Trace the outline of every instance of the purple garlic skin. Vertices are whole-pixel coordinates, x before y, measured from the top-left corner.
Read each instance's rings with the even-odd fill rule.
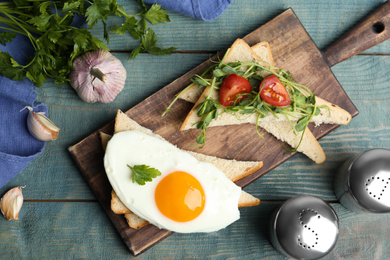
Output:
[[[70,84],[76,91],[81,99],[86,102],[91,103],[99,102],[104,103],[109,103],[113,101],[117,95],[121,92],[124,87],[127,75],[126,70],[120,60],[115,57],[107,50],[100,49],[98,50],[88,52],[74,60],[73,65],[73,70],[70,75]]]

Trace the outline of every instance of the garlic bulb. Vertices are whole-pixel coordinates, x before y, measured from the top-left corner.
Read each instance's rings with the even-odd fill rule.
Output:
[[[44,115],[44,112],[34,112],[32,107],[26,106],[26,107],[29,111],[29,113],[27,119],[27,123],[28,129],[32,136],[37,139],[41,141],[45,141],[56,140],[58,136],[60,129],[60,128],[56,126],[53,122]]]
[[[126,76],[127,76],[126,71],[120,60],[115,57],[108,51],[101,49],[89,52],[88,52],[74,60],[73,65],[73,70],[70,75],[70,84],[76,91],[81,99],[90,103],[98,102],[105,103],[109,103],[114,100],[117,95],[121,92],[125,84]]]
[[[23,202],[23,196],[21,187],[17,187],[10,189],[1,199],[0,204],[0,208],[3,215],[3,216],[9,220],[18,220],[19,213],[21,209]]]

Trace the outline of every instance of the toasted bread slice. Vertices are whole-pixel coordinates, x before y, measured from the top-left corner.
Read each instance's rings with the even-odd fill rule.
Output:
[[[114,190],[112,190],[111,195],[111,209],[114,213],[118,214],[122,214],[124,215],[129,226],[135,229],[138,229],[143,227],[150,223],[149,222],[139,217],[135,214],[134,214],[121,202],[119,198],[116,194]]]
[[[260,60],[267,64],[270,67],[275,67],[274,59],[273,58],[271,49],[269,43],[266,41],[262,41],[252,46],[251,47],[252,51],[260,58]]]
[[[287,143],[292,147],[298,147],[297,151],[304,154],[316,163],[319,164],[323,163],[326,160],[326,156],[322,148],[315,137],[312,133],[308,128],[303,132],[296,134],[292,131],[292,125],[288,122],[280,122],[276,123],[272,122],[259,122],[259,126],[277,138],[277,139]],[[304,135],[300,145],[298,146],[301,139],[302,134]]]
[[[223,113],[223,109],[218,109],[218,118],[210,122],[209,126],[211,127],[215,126],[228,125],[247,123],[256,124],[257,121],[266,122],[290,122],[288,121],[296,122],[300,118],[298,114],[295,115],[291,113],[288,120],[286,116],[282,115],[276,116],[270,112],[266,117],[258,119],[258,114],[256,113],[248,115],[249,114],[229,113]],[[317,107],[324,106],[326,107],[320,109],[320,114],[313,117],[311,121],[317,126],[323,123],[328,124],[334,124],[345,125],[349,123],[352,117],[348,112],[336,105],[322,99],[316,96]],[[210,91],[210,87],[206,87],[201,96],[183,122],[179,130],[186,130],[196,128],[196,124],[202,119],[196,114],[195,108],[206,99],[207,96],[217,100],[219,97],[218,91],[214,89]]]
[[[149,222],[132,213],[128,214],[124,214],[124,216],[127,222],[130,227],[135,229],[139,229],[149,224]]]
[[[204,87],[197,85],[199,84],[193,83],[190,86],[179,93],[176,95],[179,95],[179,99],[182,99],[191,103],[195,103],[199,98],[201,96],[204,89]],[[207,76],[204,78],[211,78],[211,76]]]
[[[102,146],[104,151],[106,150],[106,147],[108,142],[111,138],[112,136],[108,134],[101,132],[99,132],[99,134]]]
[[[224,172],[225,172],[228,178],[235,181],[240,179],[258,170],[263,166],[263,162],[248,162],[222,159],[215,157],[192,152],[188,152],[201,161],[211,162]],[[142,227],[148,224],[148,222],[132,213],[121,201],[114,191],[112,191],[111,208],[114,213],[119,214],[125,214],[126,219],[130,227],[137,229]],[[130,130],[137,130],[154,136],[158,138],[163,139],[162,137],[153,133],[150,129],[144,128],[124,114],[122,111],[118,110],[115,122],[115,126],[114,133]],[[243,207],[255,206],[259,204],[260,200],[247,193],[242,191],[238,206]],[[106,145],[111,136],[104,133],[100,133],[103,148],[107,146]]]
[[[130,210],[122,203],[114,190],[112,190],[111,195],[111,209],[114,213],[119,214],[130,214],[133,212]]]

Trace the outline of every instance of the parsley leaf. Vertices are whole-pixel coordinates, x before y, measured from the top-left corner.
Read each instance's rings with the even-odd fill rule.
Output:
[[[138,3],[142,9],[142,12],[147,12],[147,8],[145,4],[142,0],[137,0]]]
[[[146,51],[151,48],[155,46],[157,42],[157,38],[154,32],[151,28],[149,28],[142,37],[141,41],[144,49]]]
[[[5,46],[7,42],[12,42],[12,39],[16,37],[16,33],[12,32],[1,32],[0,35],[0,45],[1,43],[4,47]]]
[[[145,165],[136,165],[132,167],[128,165],[127,165],[131,170],[133,174],[132,177],[132,181],[133,183],[136,182],[140,185],[145,185],[145,182],[150,182],[153,180],[151,179],[161,175],[161,172],[158,170]]]
[[[143,52],[147,52],[156,55],[165,55],[172,54],[170,53],[178,48],[172,47],[164,49],[156,46],[157,42],[157,36],[156,36],[154,31],[150,28],[147,29],[147,30],[141,38],[141,49]]]
[[[66,2],[63,7],[61,13],[65,14],[70,12],[74,12],[77,11],[80,6],[80,2]]]
[[[110,13],[110,0],[95,0],[87,9],[86,13],[87,21],[88,25],[92,28],[99,20],[107,19],[107,15],[111,14]]]
[[[168,15],[165,10],[161,9],[161,6],[157,4],[153,4],[151,7],[144,16],[145,18],[153,24],[170,22],[169,16]]]
[[[36,26],[39,31],[45,31],[50,25],[49,20],[55,15],[51,15],[47,13],[44,13],[40,15],[32,18],[29,20],[27,22]]]
[[[122,35],[126,32],[129,32],[133,38],[137,39],[141,39],[140,45],[132,51],[129,57],[133,59],[137,57],[140,52],[147,53],[158,55],[168,55],[178,48],[175,47],[163,48],[157,46],[157,37],[152,29],[148,25],[147,21],[153,24],[170,22],[169,16],[165,10],[161,9],[161,5],[157,4],[153,4],[148,10],[146,6],[142,0],[137,0],[142,10],[139,14],[141,17],[138,21],[135,16],[128,15],[122,11],[119,11],[119,13],[126,17],[126,21],[120,26],[114,26],[111,30],[111,32],[116,33]]]
[[[142,45],[139,46],[131,52],[130,56],[128,57],[130,58],[134,58],[132,59],[136,58],[142,49]]]
[[[25,76],[25,72],[19,69],[15,69],[21,66],[13,59],[9,53],[0,51],[0,70],[2,75],[11,79],[20,81],[24,79],[26,75]]]
[[[111,32],[121,35],[122,35],[127,32],[129,32],[132,36],[133,38],[138,39],[141,37],[142,33],[138,30],[137,29],[137,19],[134,17],[128,17],[125,22],[120,27],[115,25],[111,28]]]

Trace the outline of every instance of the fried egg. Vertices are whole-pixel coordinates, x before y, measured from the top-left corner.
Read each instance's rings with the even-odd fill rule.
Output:
[[[222,229],[239,219],[238,201],[241,194],[241,188],[228,179],[225,174],[212,164],[199,161],[188,153],[178,148],[167,141],[136,131],[117,132],[108,143],[104,159],[104,166],[110,183],[123,204],[135,214],[160,228],[180,233],[201,232],[212,232]],[[160,171],[161,175],[142,185],[132,181],[132,172],[128,166],[132,167],[139,165],[146,165]]]

